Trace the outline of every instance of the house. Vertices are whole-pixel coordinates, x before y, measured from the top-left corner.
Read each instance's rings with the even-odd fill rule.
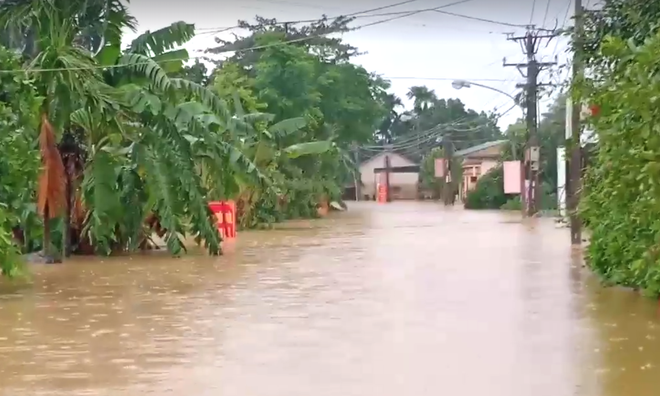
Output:
[[[361,190],[361,199],[367,199],[372,200],[377,194],[377,186],[379,178],[384,173],[386,166],[386,158],[389,158],[390,166],[390,190],[391,198],[395,200],[413,200],[417,198],[417,193],[419,178],[419,165],[397,153],[391,152],[383,152],[360,164],[359,168],[360,172],[362,185]]]
[[[475,188],[479,178],[498,165],[503,149],[510,142],[507,140],[497,140],[470,147],[466,149],[454,152],[455,157],[462,158],[462,175],[461,187],[459,193],[459,199],[464,200],[468,192]]]

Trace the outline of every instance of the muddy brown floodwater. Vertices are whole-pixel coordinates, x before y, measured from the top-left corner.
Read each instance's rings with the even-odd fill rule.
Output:
[[[657,396],[660,388],[660,322],[657,304],[627,291],[603,288],[581,268],[580,257],[571,252],[567,230],[557,229],[550,219],[523,225],[514,214],[446,209],[435,203],[397,203],[386,205],[363,203],[325,220],[293,222],[279,230],[242,233],[238,251],[218,259],[194,255],[175,260],[159,255],[72,262],[65,265],[38,267],[32,286],[4,288],[0,301],[0,396],[54,395],[297,396],[395,396],[410,395],[513,396]]]

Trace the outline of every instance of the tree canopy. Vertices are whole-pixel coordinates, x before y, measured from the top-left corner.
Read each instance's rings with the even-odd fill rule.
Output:
[[[0,66],[8,72],[0,75],[0,146],[5,154],[0,160],[0,257],[4,274],[16,274],[20,254],[42,250],[47,261],[58,261],[71,254],[112,254],[154,248],[151,236],[158,233],[174,256],[185,253],[192,237],[211,254],[221,254],[221,238],[208,201],[235,199],[241,227],[262,227],[288,218],[317,216],[317,208],[341,197],[342,190],[355,168],[350,151],[357,146],[404,139],[440,123],[448,124],[447,134],[454,134],[458,146],[498,136],[493,116],[468,110],[460,101],[439,99],[425,87],[411,89],[416,106],[410,113],[400,110],[400,100],[387,92],[390,83],[350,61],[359,51],[339,38],[326,37],[328,33],[348,31],[350,19],[339,18],[298,26],[258,17],[255,24],[240,22],[250,33],[208,51],[238,50],[211,70],[198,60],[193,63],[183,46],[195,35],[195,26],[180,20],[126,42],[122,32],[136,27],[136,21],[120,0],[7,0],[0,3]],[[434,147],[430,143],[419,156]]]

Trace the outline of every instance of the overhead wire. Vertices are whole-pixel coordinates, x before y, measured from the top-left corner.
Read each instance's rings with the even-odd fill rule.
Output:
[[[474,0],[465,0],[456,2],[456,4],[450,3],[435,7],[412,10],[387,12],[381,13],[371,13],[373,12],[402,5],[413,2],[414,1],[408,1],[389,5],[372,9],[346,14],[328,17],[327,15],[320,18],[292,20],[288,21],[275,22],[274,25],[292,25],[304,23],[312,23],[324,21],[330,21],[342,18],[360,19],[363,18],[372,18],[382,16],[398,16],[402,17],[411,16],[406,14],[415,13],[411,15],[420,13],[433,11]],[[208,28],[201,28],[197,30],[205,30],[205,33],[216,33],[215,30],[219,33],[234,29],[238,29],[242,27],[241,25],[235,25],[230,27]]]
[[[388,79],[393,80],[416,80],[439,81],[448,81],[465,80],[472,81],[495,82],[504,82],[509,81],[509,79],[497,78],[462,78],[440,77],[425,77],[403,76],[383,76]]]
[[[361,150],[369,152],[380,152],[384,150],[406,150],[423,144],[430,143],[435,140],[435,143],[440,143],[447,131],[463,133],[475,132],[489,127],[489,125],[481,125],[466,129],[458,129],[451,126],[458,126],[469,120],[467,116],[449,123],[439,124],[423,132],[409,135],[391,144],[382,145],[365,145],[360,147]],[[496,116],[495,121],[497,121],[519,105],[514,104],[506,110]],[[452,141],[457,140],[453,136]]]
[[[383,23],[390,22],[390,21],[415,15],[424,12],[433,11],[437,11],[441,9],[460,4],[468,2],[473,0],[460,0],[434,8],[424,10],[420,10],[412,11],[402,15],[396,16],[379,21],[376,21],[362,26],[365,27],[372,26]]]
[[[406,136],[403,140],[405,140],[405,143],[397,142],[391,144],[381,145],[366,145],[359,147],[363,150],[368,151],[397,150],[402,150],[407,149],[431,142],[434,140],[437,142],[448,132],[463,134],[464,133],[476,132],[491,127],[488,125],[480,125],[465,129],[460,129],[450,126],[455,123],[449,123],[447,124],[439,124],[425,131],[421,134],[414,134],[410,136]]]
[[[488,23],[502,26],[520,28],[526,28],[528,25],[514,23],[473,16],[464,14],[447,11],[442,9],[454,5],[459,4],[463,2],[458,2],[455,4],[448,4],[438,7],[418,9],[416,10],[402,11],[362,15],[359,13],[330,17],[311,19],[285,21],[275,23],[278,25],[306,23],[312,23],[324,20],[332,20],[350,16],[355,19],[362,18],[371,18],[379,16],[397,16],[404,17],[411,13],[417,14],[425,12],[433,12],[449,16]],[[206,30],[207,32],[219,33],[234,29],[242,28],[239,24],[231,27],[209,28],[201,28],[197,30]],[[366,10],[361,13],[366,13]]]
[[[454,126],[461,125],[465,122],[470,120],[468,116],[465,116],[451,122],[442,124],[438,124],[432,128],[422,131],[417,132],[413,134],[406,136],[392,144],[405,144],[425,138],[437,132],[439,128],[444,127],[450,127]],[[370,146],[373,147],[380,147],[380,145],[376,146]]]
[[[533,0],[532,5],[531,13],[529,21],[530,26],[532,24],[535,11],[536,1],[538,0]]]
[[[549,14],[550,5],[552,0],[547,0],[546,5],[546,6],[543,19],[542,26],[545,26],[546,21]]]
[[[52,68],[38,68],[15,70],[0,70],[0,74],[5,73],[16,73],[29,72],[33,73],[42,72],[68,71],[102,69],[111,69],[137,66],[150,64],[155,61],[151,60],[147,62],[137,62],[132,64],[96,65],[88,67],[74,67]],[[219,50],[213,54],[226,53],[237,53],[269,48],[284,45],[306,41],[325,36],[328,34],[319,34],[302,37],[295,39],[285,40],[267,44],[254,46],[246,48],[242,48]],[[159,64],[171,62],[178,62],[187,61],[195,59],[206,59],[206,56],[190,56],[186,58],[167,59],[155,62]],[[383,23],[390,22],[392,18],[357,26],[350,29],[353,31]],[[473,0],[460,0],[455,2],[436,7],[436,9],[470,1]]]
[[[472,20],[479,21],[487,23],[495,24],[503,26],[521,28],[526,28],[527,25],[512,23],[484,18],[478,17],[462,14],[441,10],[434,10],[434,12],[455,17]]]
[[[385,9],[391,8],[419,1],[420,0],[407,0],[405,1],[404,1],[388,5],[362,11],[347,14],[344,16],[350,17],[362,14],[379,11]]]
[[[560,30],[563,30],[566,26],[571,7],[572,2],[576,0],[568,0],[565,13],[562,24],[561,25]],[[553,51],[553,55],[556,55],[559,44],[559,40],[557,40],[556,43],[555,47]]]

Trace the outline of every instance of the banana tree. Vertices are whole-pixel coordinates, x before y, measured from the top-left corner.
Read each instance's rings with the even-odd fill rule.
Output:
[[[337,149],[331,140],[323,141],[310,141],[287,146],[283,144],[287,139],[301,132],[308,127],[307,120],[303,117],[286,119],[273,124],[275,118],[272,114],[260,113],[251,113],[245,114],[241,105],[241,101],[238,97],[234,97],[235,115],[230,121],[232,128],[236,134],[234,138],[241,143],[241,149],[266,177],[269,183],[256,183],[244,180],[241,173],[234,174],[239,187],[236,196],[238,196],[239,219],[243,227],[253,227],[265,223],[282,220],[280,206],[285,203],[291,184],[291,169],[286,168],[292,166],[291,161],[302,158],[318,156]],[[253,210],[258,207],[257,211]]]
[[[70,115],[77,109],[83,107],[94,107],[100,112],[112,111],[117,106],[116,99],[112,96],[110,87],[105,84],[92,53],[82,44],[84,36],[89,33],[89,27],[80,23],[103,21],[104,29],[119,31],[129,22],[116,17],[123,7],[119,1],[49,0],[15,1],[10,0],[0,3],[0,28],[26,33],[26,47],[23,52],[28,57],[27,72],[35,71],[34,75],[35,84],[44,99],[40,110],[41,130],[39,139],[43,169],[38,188],[38,208],[44,219],[44,251],[51,261],[50,221],[70,211],[70,201],[66,191],[71,191],[70,178],[58,146],[60,139],[70,128]],[[92,18],[90,13],[95,9],[103,14]],[[68,230],[63,234],[68,237]]]

